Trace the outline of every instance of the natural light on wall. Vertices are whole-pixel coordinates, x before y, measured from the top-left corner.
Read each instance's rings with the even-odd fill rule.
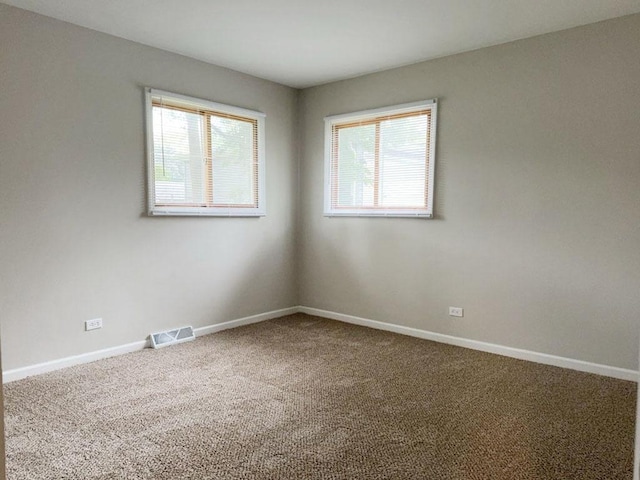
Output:
[[[153,215],[255,216],[265,215],[264,180],[264,125],[265,117],[262,113],[152,89],[146,89],[149,205],[148,214]]]
[[[325,117],[325,216],[394,216],[431,218],[433,214],[433,190],[437,104],[436,99],[420,102],[349,114]]]

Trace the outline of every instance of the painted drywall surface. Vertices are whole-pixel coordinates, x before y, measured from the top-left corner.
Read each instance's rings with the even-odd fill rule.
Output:
[[[304,90],[301,96],[302,128],[300,258],[301,305],[519,348],[630,369],[638,366],[638,320],[640,316],[640,239],[640,100],[638,47],[640,43],[640,14]],[[323,217],[323,116],[438,97],[440,101],[436,162],[435,220]],[[448,317],[448,306],[465,307],[465,318]]]
[[[183,325],[203,326],[296,305],[294,244],[297,150],[295,132],[298,91],[289,88],[0,4],[0,207],[1,323],[3,342],[3,367],[10,369],[144,339],[152,331]],[[263,218],[151,218],[146,216],[145,187],[144,86],[149,86],[266,112],[267,216]],[[84,333],[83,321],[102,316],[104,329]]]

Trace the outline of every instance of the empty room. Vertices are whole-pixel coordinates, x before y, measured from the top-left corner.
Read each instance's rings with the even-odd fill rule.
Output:
[[[638,0],[468,0],[218,1],[0,0],[0,339],[2,363],[0,478],[9,480],[214,479],[639,480],[636,434],[640,315],[640,7]]]

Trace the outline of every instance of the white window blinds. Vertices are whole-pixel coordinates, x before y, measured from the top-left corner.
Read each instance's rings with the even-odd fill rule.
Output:
[[[433,213],[433,186],[436,114],[437,104],[435,100],[326,118],[325,189],[325,215],[382,216],[412,216],[431,217]]]
[[[149,215],[218,215],[233,216],[264,215],[264,115],[260,113],[161,91],[148,89],[147,94],[148,146],[149,152]]]

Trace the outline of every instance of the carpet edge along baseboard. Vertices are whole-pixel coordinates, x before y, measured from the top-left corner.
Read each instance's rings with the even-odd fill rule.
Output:
[[[637,382],[639,375],[638,371],[521,349],[464,338],[364,318],[305,306],[294,306],[193,329],[196,337],[297,313],[303,313],[376,329],[486,352],[543,364],[611,377],[618,379]],[[141,350],[149,346],[148,340],[140,341],[18,368],[3,371],[3,382],[6,383],[68,367]]]

